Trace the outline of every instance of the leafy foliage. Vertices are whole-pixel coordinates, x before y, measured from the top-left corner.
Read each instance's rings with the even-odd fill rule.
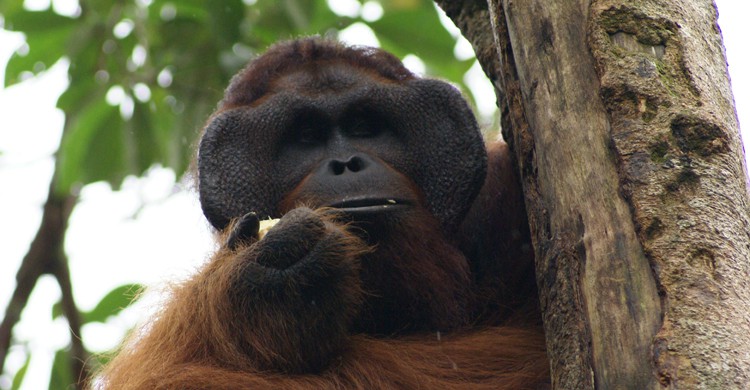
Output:
[[[20,369],[16,373],[13,379],[11,389],[16,390],[20,388],[22,382],[25,377],[31,358],[31,354],[28,354],[24,363]]]
[[[62,389],[66,389],[71,388],[71,383],[75,383],[72,373],[69,367],[69,361],[70,357],[66,350],[63,349],[56,351],[52,365],[52,369],[50,377],[49,390]]]
[[[361,19],[337,15],[320,0],[260,0],[248,7],[240,0],[208,2],[197,0],[156,0],[151,3],[140,1],[105,2],[81,1],[79,14],[71,17],[57,14],[53,10],[27,11],[16,1],[8,1],[1,9],[8,29],[25,33],[26,45],[11,57],[7,65],[5,85],[12,85],[42,72],[62,59],[69,61],[69,86],[57,103],[67,116],[64,137],[58,155],[59,190],[64,193],[77,186],[103,180],[118,188],[125,176],[141,174],[154,164],[170,167],[180,174],[188,168],[191,157],[191,147],[199,129],[221,94],[230,77],[255,55],[277,40],[312,34],[332,35],[358,21],[369,24],[384,48],[400,56],[415,54],[425,62],[428,72],[462,85],[462,78],[473,62],[456,60],[452,52],[456,41],[440,24],[435,6],[429,1],[383,1],[383,17],[370,23]]]
[[[144,287],[137,284],[126,284],[115,288],[104,296],[91,311],[81,312],[81,324],[96,323],[104,323],[137,301]],[[70,369],[70,354],[67,347],[56,351],[52,366],[49,388],[51,390],[66,388],[71,384],[75,382]],[[95,365],[100,365],[105,363],[108,357],[106,353],[94,354],[88,363]],[[21,383],[30,359],[29,354],[25,365],[19,370],[14,379],[14,387],[16,382]],[[52,308],[52,317],[57,318],[63,315],[62,303],[58,302]]]
[[[81,322],[84,324],[95,322],[104,323],[112,316],[116,316],[118,314],[137,300],[144,287],[138,284],[126,284],[115,288],[105,295],[95,307],[90,311],[81,313],[82,317]],[[61,304],[59,302],[52,307],[52,317],[57,318],[63,315]]]

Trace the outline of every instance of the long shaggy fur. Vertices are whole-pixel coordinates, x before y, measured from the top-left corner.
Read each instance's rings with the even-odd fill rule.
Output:
[[[313,38],[277,44],[233,79],[224,100],[206,128],[198,157],[201,204],[210,223],[221,232],[219,250],[192,279],[174,286],[167,302],[153,319],[132,334],[120,351],[94,381],[94,388],[114,389],[533,389],[549,387],[549,371],[534,282],[533,257],[522,198],[506,144],[500,143],[485,150],[468,106],[453,88],[439,81],[421,79],[410,73],[394,56],[377,49],[354,48]],[[309,138],[286,134],[300,126],[288,118],[301,115],[299,106],[339,112],[321,135],[337,131],[337,142],[300,142]],[[400,208],[363,213],[347,224],[330,209],[313,210],[300,204],[338,206],[358,197],[397,201]],[[351,132],[340,132],[349,115],[361,114],[365,129],[380,128],[386,122],[372,121],[371,114],[348,112],[352,105],[373,107],[398,123],[398,131]],[[278,224],[260,241],[254,233],[259,220],[249,210],[264,216],[282,216]],[[347,175],[334,174],[333,161],[347,166]],[[285,83],[300,84],[287,95]],[[284,79],[292,71],[300,78]]]
[[[318,373],[291,375],[259,367],[257,355],[272,355],[265,360],[272,361],[278,351],[296,348],[294,332],[307,332],[303,327],[289,326],[289,314],[266,308],[257,322],[236,306],[237,275],[241,275],[252,244],[234,251],[221,250],[193,279],[174,287],[170,301],[153,320],[134,333],[119,353],[101,374],[96,387],[112,389],[458,389],[534,389],[549,380],[543,334],[538,327],[482,326],[478,329],[466,329],[470,294],[467,289],[455,289],[460,283],[469,286],[467,264],[459,265],[452,276],[444,273],[432,263],[441,251],[450,250],[450,246],[430,239],[430,223],[420,230],[406,230],[407,247],[398,242],[391,249],[379,248],[376,253],[355,236],[349,234],[340,248],[356,264],[355,257],[376,261],[371,255],[397,256],[398,260],[390,265],[402,270],[388,269],[397,275],[394,280],[370,282],[371,291],[354,289],[342,293],[358,301],[365,295],[383,293],[382,289],[393,291],[400,283],[406,289],[430,286],[426,297],[412,297],[416,302],[427,299],[434,303],[434,308],[421,309],[406,302],[404,316],[417,320],[432,317],[425,313],[407,314],[410,310],[438,310],[447,322],[433,326],[460,328],[454,332],[409,333],[401,337],[376,337],[360,334],[349,336],[344,348],[337,357]],[[407,296],[421,292],[399,289],[395,293]],[[287,340],[287,345],[268,344],[272,340]],[[465,262],[462,256],[449,261]],[[409,277],[417,282],[408,284]],[[323,344],[330,340],[316,340]]]
[[[333,366],[319,375],[304,375],[292,376],[276,373],[225,367],[214,361],[194,359],[178,364],[163,361],[164,353],[151,347],[127,357],[127,361],[115,362],[117,369],[105,373],[106,385],[114,389],[355,389],[472,389],[512,390],[540,389],[548,378],[544,340],[539,331],[505,327],[496,327],[473,332],[448,335],[432,334],[406,339],[376,339],[365,336],[354,336],[350,347]]]
[[[370,279],[342,281],[338,285],[347,288],[336,293],[351,300],[337,305],[342,311],[367,299],[369,312],[353,325],[366,333],[370,327],[404,333],[401,337],[369,336],[364,333],[348,335],[343,328],[339,337],[347,337],[344,347],[337,351],[336,341],[322,337],[308,324],[290,322],[298,313],[286,313],[271,306],[252,315],[242,310],[244,297],[238,295],[238,276],[246,272],[248,258],[253,259],[254,241],[234,251],[222,249],[191,279],[174,287],[168,302],[154,318],[133,334],[95,382],[97,388],[124,389],[389,389],[397,388],[496,389],[544,389],[549,379],[543,332],[539,325],[537,309],[525,310],[522,304],[512,299],[503,306],[507,311],[514,307],[513,316],[502,316],[510,326],[501,326],[500,315],[485,316],[485,311],[497,312],[499,305],[482,306],[483,301],[513,296],[505,291],[514,278],[510,275],[499,279],[507,282],[470,281],[469,266],[462,254],[440,234],[438,225],[426,215],[397,222],[397,232],[378,247],[369,247],[347,227],[333,219],[325,220],[325,228],[346,235],[336,250],[344,253],[356,275],[364,270]],[[279,351],[289,351],[295,348],[308,356],[312,369],[321,369],[318,373],[288,375],[276,369],[264,368],[264,362],[279,362]],[[417,321],[433,321],[426,328],[456,329],[452,332],[409,333],[409,329],[425,324],[404,323],[390,318],[380,318],[379,313],[394,311],[401,317]],[[405,306],[400,309],[380,306],[387,294],[417,296],[408,300],[424,303],[425,307]],[[315,364],[326,360],[323,355],[309,355],[302,347],[304,335],[336,357],[323,367]],[[502,267],[506,272],[521,265],[512,264]],[[486,286],[471,291],[467,288],[478,283]],[[351,312],[347,319],[362,313]]]

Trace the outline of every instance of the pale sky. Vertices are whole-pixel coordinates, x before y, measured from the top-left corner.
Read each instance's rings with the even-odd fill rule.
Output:
[[[143,179],[128,178],[121,191],[114,193],[103,183],[92,184],[83,189],[80,203],[71,218],[66,244],[77,302],[83,310],[89,310],[110,290],[119,284],[136,282],[155,286],[187,275],[205,260],[212,248],[210,234],[194,193],[174,184],[174,174],[169,170],[155,168]],[[15,273],[38,227],[52,169],[52,154],[58,146],[63,116],[55,107],[56,99],[66,86],[66,64],[58,64],[43,76],[0,91],[0,197],[0,301],[0,307],[5,307],[15,286]],[[23,389],[47,388],[50,367],[54,351],[68,343],[67,325],[63,319],[51,320],[51,305],[61,297],[56,282],[49,277],[43,277],[37,286],[19,324],[15,327],[15,337],[27,343],[33,357]],[[740,124],[750,125],[750,57],[746,48],[750,30],[745,19],[750,8],[745,1],[718,0],[721,23]],[[109,325],[89,325],[83,328],[83,338],[91,350],[100,351],[114,347],[124,332],[143,316],[145,304]],[[0,32],[0,75],[4,74],[4,65],[8,57],[23,42],[17,34]],[[23,363],[26,354],[18,349],[13,351],[5,367],[14,373]],[[10,378],[0,376],[0,388],[8,387]],[[371,40],[366,33],[352,32],[352,36],[363,36],[361,43]]]

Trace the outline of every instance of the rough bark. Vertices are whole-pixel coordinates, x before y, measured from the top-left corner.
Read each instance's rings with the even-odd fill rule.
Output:
[[[654,269],[664,309],[664,322],[654,342],[653,356],[660,384],[674,388],[746,388],[750,383],[750,291],[747,284],[750,271],[749,208],[742,146],[727,74],[726,62],[714,4],[708,0],[692,0],[676,2],[603,0],[592,2],[589,41],[601,87],[601,95],[610,117],[613,150],[617,159],[622,189],[632,208],[637,234]]]
[[[526,144],[533,150],[517,150],[529,159],[522,166],[536,250],[537,278],[553,370],[553,384],[558,388],[578,388],[591,386],[603,388],[652,388],[654,382],[648,357],[652,339],[659,325],[661,310],[650,266],[637,239],[630,210],[620,194],[616,166],[609,149],[609,125],[605,109],[598,95],[599,88],[591,57],[586,46],[586,4],[569,3],[565,4],[530,1],[523,4],[505,1],[491,5],[491,11],[497,15],[504,12],[512,55],[518,77],[518,89],[532,142]]]
[[[750,293],[747,287],[750,251],[746,173],[715,10],[711,1],[656,2],[600,1],[561,2],[489,0],[487,6],[468,0],[461,2],[438,1],[474,45],[478,58],[496,87],[504,136],[516,153],[523,182],[537,262],[537,277],[555,388],[745,388],[750,370]],[[482,14],[491,17],[496,58],[492,59],[479,23]]]

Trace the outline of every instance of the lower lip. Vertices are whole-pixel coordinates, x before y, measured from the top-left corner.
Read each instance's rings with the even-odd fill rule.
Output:
[[[360,214],[371,214],[401,211],[407,208],[408,206],[404,204],[383,204],[381,205],[372,205],[356,207],[342,207],[338,209],[346,213],[355,215]]]

